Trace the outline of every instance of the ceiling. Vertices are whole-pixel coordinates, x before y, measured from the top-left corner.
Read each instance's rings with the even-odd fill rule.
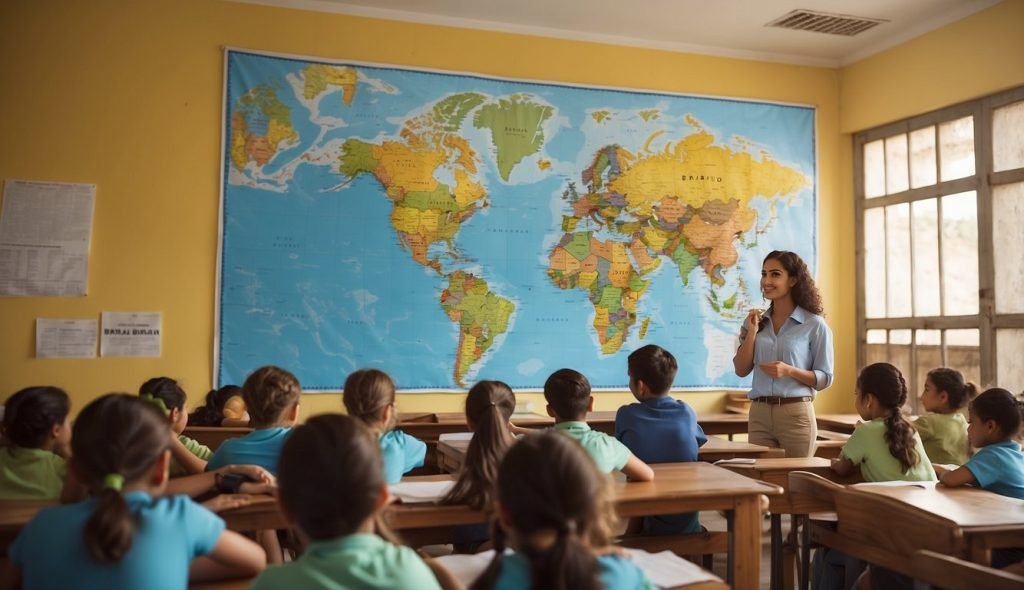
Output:
[[[638,0],[629,1],[615,0],[234,0],[249,3],[405,21],[533,35],[784,63],[829,67],[844,66],[997,4],[999,0]],[[769,23],[797,8],[888,21],[852,37],[765,27]]]

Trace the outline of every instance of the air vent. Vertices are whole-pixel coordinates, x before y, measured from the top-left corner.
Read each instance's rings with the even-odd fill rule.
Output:
[[[802,9],[797,9],[767,24],[766,26],[846,36],[854,36],[888,20],[819,12]]]

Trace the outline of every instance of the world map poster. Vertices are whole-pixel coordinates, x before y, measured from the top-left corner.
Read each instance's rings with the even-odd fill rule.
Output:
[[[217,384],[241,383],[252,369],[272,363],[294,372],[306,390],[339,390],[348,373],[363,366],[384,369],[403,390],[460,390],[482,379],[499,379],[518,389],[539,389],[552,371],[568,366],[586,374],[596,388],[626,388],[628,353],[650,342],[665,347],[678,358],[677,388],[742,388],[750,384],[731,370],[739,326],[748,309],[765,307],[758,288],[762,258],[773,249],[793,250],[816,268],[816,176],[814,111],[813,107],[541,82],[227,50],[222,205],[215,355]]]

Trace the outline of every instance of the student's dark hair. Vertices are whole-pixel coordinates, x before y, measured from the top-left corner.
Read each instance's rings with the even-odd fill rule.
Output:
[[[667,393],[671,387],[678,369],[678,365],[674,356],[668,351],[657,345],[649,344],[636,350],[629,355],[627,363],[631,378],[643,381],[652,393],[660,395]]]
[[[297,378],[287,370],[273,366],[265,366],[258,369],[248,376],[242,387],[242,396],[245,402],[253,428],[264,428],[275,424],[280,418],[285,410],[295,404],[299,403],[301,392],[301,387]]]
[[[918,464],[920,459],[914,445],[915,430],[902,414],[901,409],[907,399],[907,389],[904,377],[898,368],[888,363],[876,363],[863,368],[857,379],[857,386],[862,395],[871,393],[887,412],[884,419],[886,428],[884,436],[891,455],[898,460],[903,470],[906,471]]]
[[[107,394],[93,401],[81,411],[74,424],[72,434],[72,450],[76,475],[96,498],[96,503],[83,531],[84,543],[91,556],[101,563],[117,563],[130,550],[136,524],[134,515],[129,509],[119,489],[108,482],[109,477],[122,478],[125,485],[133,483],[143,478],[168,447],[170,432],[168,421],[158,408],[134,395],[124,394]]]
[[[545,431],[525,435],[508,450],[499,468],[497,487],[498,498],[513,530],[507,532],[500,526],[496,527],[494,538],[495,557],[482,575],[470,586],[470,590],[492,589],[499,574],[509,532],[519,541],[515,549],[531,562],[531,589],[540,590],[598,589],[603,587],[599,579],[599,567],[592,549],[590,526],[604,520],[604,513],[610,506],[605,479],[576,441],[558,432]],[[534,534],[543,531],[554,533],[555,541],[551,547],[533,547],[528,541]]]
[[[225,385],[218,389],[210,390],[205,397],[205,402],[203,406],[197,408],[189,417],[189,423],[195,426],[220,426],[224,419],[223,410],[226,403],[231,397],[240,396],[242,392],[242,387],[235,385]]]
[[[508,427],[516,403],[514,393],[508,385],[500,381],[480,381],[469,390],[466,401],[466,417],[474,426],[474,434],[468,446],[462,469],[454,486],[443,499],[441,503],[454,504],[467,504],[477,510],[490,510],[493,505],[495,484],[500,462],[507,450],[515,440]]]
[[[10,446],[26,448],[38,448],[43,445],[54,425],[63,425],[70,409],[70,400],[65,391],[54,386],[34,386],[19,390],[6,401],[2,425],[3,435]]]
[[[790,251],[781,251],[775,250],[766,255],[764,262],[775,260],[780,263],[790,277],[796,278],[796,282],[790,291],[793,300],[796,305],[816,315],[821,315],[824,311],[820,296],[814,280],[805,263],[799,255]],[[758,330],[762,329],[767,323],[770,316],[771,307],[762,317]]]
[[[576,420],[585,417],[591,396],[591,386],[589,380],[581,373],[572,369],[564,368],[556,371],[549,376],[544,385],[544,395],[547,402],[554,410],[560,420]]]
[[[343,403],[349,416],[353,417],[359,420],[372,430],[380,432],[389,430],[393,427],[396,416],[392,412],[391,423],[381,424],[382,411],[389,405],[393,404],[395,400],[395,385],[392,379],[383,371],[376,369],[361,369],[354,372],[347,377],[343,387]]]
[[[311,418],[293,430],[283,446],[278,474],[279,496],[281,502],[301,530],[314,540],[325,540],[352,534],[373,512],[385,484],[379,447],[368,429],[356,419],[339,414],[323,414]]]
[[[1024,404],[1005,388],[990,388],[976,397],[970,404],[970,411],[983,421],[995,421],[1005,441],[1013,438],[1020,432],[1024,411]]]
[[[961,372],[951,368],[935,368],[927,373],[927,379],[932,381],[938,392],[946,392],[949,406],[953,410],[958,410],[962,408],[972,399],[978,395],[978,387],[973,382],[966,382]]]
[[[157,377],[148,380],[141,385],[138,392],[140,396],[149,396],[153,399],[162,401],[167,411],[174,409],[183,410],[187,399],[187,395],[176,380],[168,377]]]

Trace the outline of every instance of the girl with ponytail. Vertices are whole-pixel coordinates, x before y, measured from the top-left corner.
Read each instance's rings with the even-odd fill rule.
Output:
[[[965,418],[961,411],[977,394],[978,390],[974,383],[966,382],[960,372],[951,368],[937,368],[928,372],[923,391],[920,396],[921,403],[926,412],[914,422],[914,426],[921,438],[926,452],[933,464],[945,464],[962,465],[968,460],[970,447],[967,434],[968,426]]]
[[[385,372],[375,369],[360,369],[348,376],[343,387],[343,401],[347,414],[360,421],[376,435],[381,452],[386,480],[388,484],[397,484],[403,475],[416,468],[424,465],[426,446],[424,442],[395,428],[397,420],[395,405],[396,391],[394,382]]]
[[[514,393],[508,385],[500,381],[481,381],[474,385],[467,394],[465,411],[468,428],[475,434],[470,441],[462,468],[454,486],[442,500],[442,504],[466,504],[478,510],[489,510],[493,505],[495,484],[499,465],[506,451],[515,440],[509,425],[516,403]],[[457,528],[455,532],[456,550],[460,552],[471,552],[489,538],[487,525],[469,525]]]
[[[470,590],[487,590],[498,588],[505,590],[595,590],[610,588],[625,590],[653,588],[642,571],[627,559],[608,551],[614,518],[608,479],[598,472],[594,464],[578,442],[555,431],[543,431],[526,435],[508,449],[498,471],[495,508],[499,523],[494,536],[495,551],[493,560],[481,576],[470,586]],[[515,552],[506,556],[505,547],[511,547]]]
[[[860,415],[866,422],[858,427],[844,447],[839,458],[833,460],[832,468],[841,475],[849,475],[859,465],[864,479],[869,482],[890,481],[934,481],[936,477],[932,464],[925,451],[920,437],[900,410],[907,401],[907,389],[905,381],[899,369],[888,363],[875,363],[863,369],[857,379],[855,406]]]
[[[21,532],[7,553],[14,565],[5,571],[4,587],[45,588],[119,588],[182,589],[191,581],[254,575],[264,568],[266,559],[259,546],[238,534],[225,529],[224,521],[184,496],[160,497],[168,481],[170,429],[167,419],[157,408],[137,397],[123,394],[110,394],[97,399],[84,408],[73,426],[71,472],[94,496],[80,503],[43,509]]]
[[[60,388],[48,386],[26,387],[11,396],[6,403],[2,424],[0,424],[5,444],[0,450],[0,500],[55,500],[74,501],[81,498],[81,492],[70,478],[66,478],[66,462],[70,455],[71,427],[69,418],[70,402],[68,395]]]

